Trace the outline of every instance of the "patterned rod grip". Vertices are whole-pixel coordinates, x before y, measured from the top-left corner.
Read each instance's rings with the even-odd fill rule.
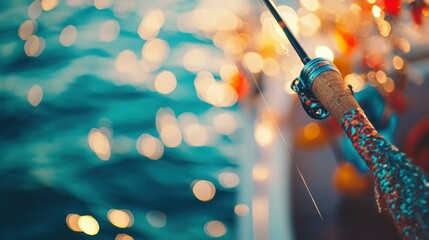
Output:
[[[352,142],[354,147],[370,169],[374,177],[374,183],[380,190],[393,221],[404,239],[429,239],[429,178],[402,153],[394,146],[384,138],[378,134],[361,109],[341,77],[336,71],[326,71],[319,75],[313,82],[312,90],[322,104],[331,114],[341,126]]]

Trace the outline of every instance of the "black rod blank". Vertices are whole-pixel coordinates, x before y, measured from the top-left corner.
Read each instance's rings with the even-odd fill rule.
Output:
[[[283,31],[286,35],[293,48],[294,48],[296,52],[299,56],[303,64],[309,63],[308,62],[312,59],[309,58],[307,54],[296,39],[295,37],[289,28],[286,23],[280,15],[280,14],[277,8],[274,3],[270,0],[263,0],[268,9],[274,17],[278,24],[279,24]]]

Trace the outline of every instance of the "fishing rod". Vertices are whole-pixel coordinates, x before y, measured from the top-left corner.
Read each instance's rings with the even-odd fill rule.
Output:
[[[270,0],[263,0],[268,9],[275,19],[287,37],[292,46],[300,58],[300,59],[304,66],[300,74],[291,84],[291,89],[296,92],[304,109],[309,116],[315,119],[325,119],[331,114],[321,103],[312,90],[313,82],[321,73],[328,71],[335,71],[341,75],[339,71],[335,65],[327,59],[319,58],[311,59],[304,50],[291,31],[285,21],[280,14],[275,4]]]
[[[398,231],[402,234],[403,239],[429,239],[429,177],[422,172],[419,168],[412,164],[411,160],[383,137],[379,135],[367,118],[354,97],[350,87],[346,85],[338,69],[331,61],[321,58],[310,59],[294,36],[281,16],[272,0],[262,0],[265,4],[291,43],[304,65],[299,76],[292,82],[291,87],[297,93],[303,107],[309,116],[315,119],[323,119],[331,115],[342,128],[352,142],[355,149],[366,163],[373,174],[375,184],[386,201],[386,205]]]

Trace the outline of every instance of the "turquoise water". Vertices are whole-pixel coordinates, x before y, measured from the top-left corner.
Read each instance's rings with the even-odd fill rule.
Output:
[[[138,154],[135,145],[139,136],[144,133],[159,137],[155,122],[157,111],[164,106],[172,109],[177,117],[184,113],[193,113],[203,125],[210,125],[212,115],[221,111],[198,99],[193,82],[195,74],[184,69],[180,54],[185,46],[202,45],[216,50],[210,41],[178,31],[175,16],[194,7],[195,1],[139,1],[123,13],[113,12],[119,1],[107,9],[99,10],[83,1],[62,1],[53,11],[43,12],[36,18],[37,30],[34,34],[44,39],[45,46],[39,57],[28,57],[24,51],[25,41],[18,36],[18,29],[23,22],[29,19],[28,10],[31,1],[19,0],[0,2],[0,103],[2,110],[0,117],[1,130],[0,139],[0,188],[2,193],[0,197],[0,229],[1,239],[114,239],[118,233],[125,233],[137,239],[209,239],[204,229],[206,223],[213,220],[222,221],[227,228],[226,234],[218,239],[232,239],[235,231],[235,188],[227,189],[219,185],[218,176],[226,167],[234,171],[238,155],[232,150],[237,142],[236,134],[229,136],[217,136],[209,146],[193,147],[183,141],[178,148],[166,148],[161,160],[153,161]],[[153,9],[168,9],[165,14],[165,23],[158,36],[166,41],[170,48],[170,54],[156,70],[137,77],[138,81],[131,83],[128,75],[119,73],[115,68],[115,60],[118,54],[125,50],[134,51],[138,59],[142,57],[141,50],[146,41],[141,39],[136,31],[144,14]],[[70,230],[66,223],[66,216],[71,213],[94,216],[101,228],[95,237]],[[88,135],[93,128],[105,129],[110,140],[111,153],[108,161],[101,161],[89,146]],[[177,87],[171,94],[163,95],[155,91],[151,85],[156,75],[165,70],[173,72],[177,79]],[[210,180],[216,187],[216,195],[212,201],[202,202],[196,199],[191,190],[192,182],[199,179]],[[133,227],[124,229],[116,228],[107,219],[108,209],[126,209],[132,212],[134,219]],[[102,22],[114,19],[121,28],[118,37],[111,42],[101,42],[96,32]],[[61,32],[67,25],[74,25],[78,32],[76,40],[70,47],[64,47],[59,40]],[[30,91],[37,84],[43,91],[43,98],[35,108],[27,99]],[[162,227],[155,227],[147,216],[149,211],[159,211],[165,214],[165,219],[154,219],[161,222]],[[74,2],[80,2],[79,6],[69,6]],[[226,111],[237,111],[235,106]]]

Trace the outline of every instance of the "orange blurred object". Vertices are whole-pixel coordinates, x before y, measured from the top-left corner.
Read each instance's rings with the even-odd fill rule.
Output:
[[[357,40],[356,36],[355,36],[350,32],[346,29],[340,26],[337,26],[335,30],[335,40],[341,52],[347,55],[350,55],[356,47],[358,43]]]
[[[362,196],[370,192],[370,190],[372,187],[372,182],[370,174],[360,174],[357,170],[351,163],[346,162],[344,163],[340,163],[338,167],[335,170],[333,176],[333,184],[335,189],[340,193],[344,195],[351,196]]]
[[[238,73],[233,76],[230,82],[228,82],[230,86],[234,88],[234,89],[237,93],[238,97],[238,100],[240,100],[244,98],[249,92],[250,88],[248,80],[246,78],[243,73],[239,71]]]
[[[354,60],[345,54],[343,54],[341,55],[335,56],[334,63],[337,67],[340,72],[341,72],[343,76],[346,76],[352,73],[353,73],[353,67],[352,65],[353,61]]]
[[[314,148],[323,146],[329,143],[330,141],[333,136],[330,132],[329,134],[327,129],[319,124],[317,123],[313,122],[308,124],[304,127],[299,129],[295,134],[295,145],[300,148]]]

